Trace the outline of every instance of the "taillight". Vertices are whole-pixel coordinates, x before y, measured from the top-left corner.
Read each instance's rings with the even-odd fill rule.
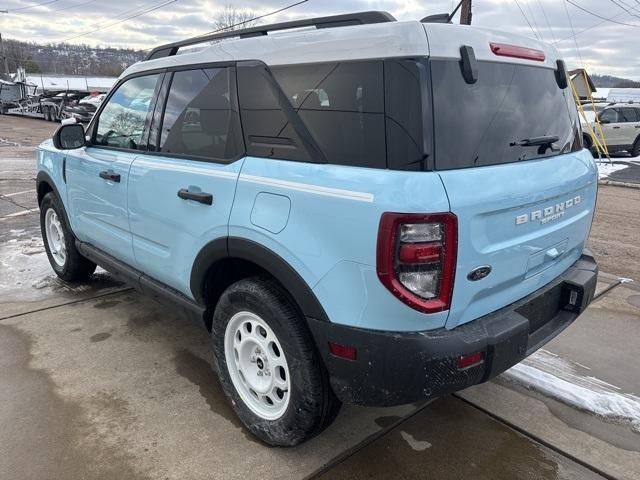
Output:
[[[398,298],[413,308],[422,312],[431,313],[447,310],[450,306],[455,273],[457,246],[457,217],[451,213],[423,214],[410,214],[384,213],[381,218],[378,235],[377,252],[377,273],[382,283]]]
[[[538,61],[544,61],[546,57],[544,52],[540,50],[524,47],[507,44],[497,43],[490,43],[490,49],[495,55],[523,59]]]

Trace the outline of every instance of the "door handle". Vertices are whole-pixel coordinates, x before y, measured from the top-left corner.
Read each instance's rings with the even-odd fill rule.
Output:
[[[611,128],[616,129],[620,129],[620,126],[614,126]]]
[[[101,171],[99,174],[100,178],[102,178],[109,181],[118,182],[119,184],[122,175],[107,171]]]
[[[191,192],[187,189],[182,188],[177,193],[178,197],[185,200],[191,200],[196,201],[203,204],[212,205],[213,201],[212,194],[204,192]]]
[[[635,127],[636,129],[640,129],[640,125],[636,125]]]

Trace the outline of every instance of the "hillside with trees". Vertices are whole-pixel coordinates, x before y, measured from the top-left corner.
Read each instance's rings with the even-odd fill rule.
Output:
[[[609,88],[640,88],[640,82],[629,79],[622,78],[608,75],[589,74],[596,87]]]
[[[28,73],[48,73],[74,75],[117,76],[130,65],[144,58],[145,53],[139,50],[115,48],[109,47],[104,48],[85,45],[75,45],[63,43],[55,44],[39,44],[31,42],[23,42],[10,39],[6,39],[4,43],[10,72],[15,72],[18,65],[24,67]]]

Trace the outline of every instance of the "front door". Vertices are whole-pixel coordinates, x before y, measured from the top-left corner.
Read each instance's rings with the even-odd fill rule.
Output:
[[[172,73],[165,106],[158,100],[150,137],[149,148],[158,151],[135,157],[130,172],[128,202],[134,253],[140,270],[150,277],[170,286],[190,297],[190,274],[194,260],[198,253],[207,243],[228,235],[228,222],[234,198],[236,185],[244,155],[237,103],[234,67],[210,68],[185,68]]]
[[[121,84],[107,102],[95,121],[88,146],[68,154],[66,170],[69,209],[74,232],[79,239],[89,243],[122,261],[135,267],[127,207],[127,194],[130,165],[144,146],[145,126],[149,123],[153,97],[162,74],[134,77]]]

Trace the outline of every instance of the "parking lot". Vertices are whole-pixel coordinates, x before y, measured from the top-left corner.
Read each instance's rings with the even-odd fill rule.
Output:
[[[127,287],[99,269],[91,283],[69,286],[58,281],[50,269],[40,235],[35,186],[34,147],[52,133],[56,124],[14,117],[0,116],[0,397],[0,479],[76,478],[250,479],[255,478],[419,478],[542,479],[640,478],[640,414],[640,367],[637,356],[640,334],[640,288],[628,279],[640,280],[640,189],[601,185],[590,242],[601,269],[598,298],[577,322],[525,363],[528,368],[511,371],[486,384],[431,402],[388,408],[343,407],[337,420],[327,431],[302,446],[289,449],[267,447],[257,442],[239,423],[224,396],[211,366],[210,338],[206,330]]]

